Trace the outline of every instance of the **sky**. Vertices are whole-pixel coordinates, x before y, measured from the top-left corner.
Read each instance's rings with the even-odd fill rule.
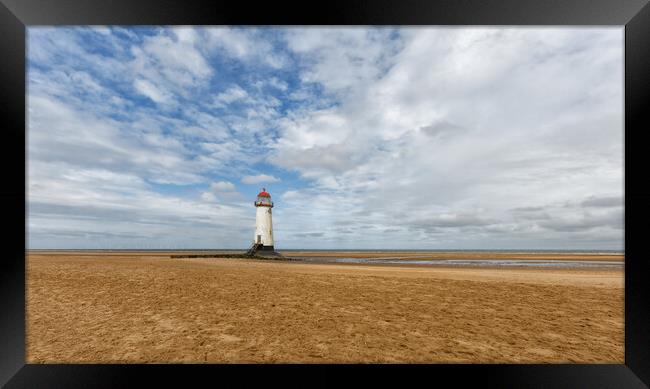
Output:
[[[496,249],[622,250],[624,234],[623,28],[333,27],[85,27],[29,27],[27,37],[27,248],[126,249],[241,249],[253,242],[256,195],[264,186],[274,199],[273,222],[276,249]]]

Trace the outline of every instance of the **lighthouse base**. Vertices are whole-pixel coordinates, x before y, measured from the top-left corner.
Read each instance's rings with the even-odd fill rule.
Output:
[[[274,245],[266,246],[259,244],[254,244],[251,248],[247,253],[247,255],[251,255],[263,257],[281,257],[282,255],[274,250]]]
[[[274,250],[274,246],[261,246],[256,250],[255,254],[256,256],[267,257],[281,257],[282,255]]]

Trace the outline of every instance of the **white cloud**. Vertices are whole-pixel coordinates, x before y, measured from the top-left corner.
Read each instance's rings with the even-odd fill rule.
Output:
[[[304,67],[301,77],[302,81],[308,83],[319,83],[329,91],[350,93],[355,85],[375,80],[380,77],[392,62],[392,58],[399,49],[400,41],[389,39],[393,30],[388,28],[356,28],[296,28],[288,29],[286,35],[288,46],[296,53],[302,55]]]
[[[348,225],[374,229],[405,227],[391,236],[401,245],[416,247],[476,247],[495,245],[519,247],[622,247],[622,233],[615,213],[604,217],[584,216],[578,208],[553,208],[552,203],[601,196],[622,198],[622,29],[507,29],[413,28],[401,31],[404,42],[376,43],[365,30],[322,32],[316,29],[289,36],[290,47],[314,63],[301,74],[303,81],[321,83],[326,89],[341,94],[340,103],[331,108],[300,111],[280,121],[281,135],[273,146],[269,161],[280,167],[297,171],[314,185],[304,196],[315,198],[309,210],[319,225],[307,225],[297,200],[286,199],[293,224],[292,231],[310,231],[330,225],[332,242],[367,236],[348,226],[343,234],[334,227],[338,215],[346,215]],[[528,220],[513,218],[511,208],[537,205],[548,210],[547,214]],[[381,57],[379,47],[404,47],[394,58]],[[599,225],[600,229],[591,239],[586,232]],[[370,239],[366,244],[370,248],[377,240]],[[422,214],[431,222],[423,224]],[[594,86],[602,91],[592,93]]]
[[[286,91],[288,88],[288,84],[284,81],[281,80],[276,77],[272,77],[267,81],[268,85],[273,87],[281,91]]]
[[[216,101],[224,103],[229,104],[233,102],[245,99],[248,95],[246,91],[241,88],[240,86],[236,85],[217,95],[215,99]]]
[[[136,79],[134,82],[134,86],[136,90],[145,96],[157,103],[166,103],[170,102],[170,97],[168,94],[164,93],[149,81],[141,79]]]
[[[223,181],[219,181],[221,182],[212,183],[210,187],[214,192],[222,192],[231,191],[235,190],[235,186],[231,182]]]
[[[214,202],[216,201],[216,197],[213,193],[209,192],[203,192],[201,195],[201,199],[206,202]]]
[[[188,159],[188,150],[178,141],[156,132],[156,128],[148,127],[148,134],[132,130],[138,127],[138,120],[125,123],[98,116],[91,111],[83,111],[79,108],[67,105],[56,98],[33,92],[28,95],[28,154],[30,158],[49,162],[62,161],[85,168],[95,167],[111,170],[136,172],[154,182],[183,184],[201,182],[196,163]],[[130,136],[124,136],[123,130],[131,131]]]
[[[141,178],[133,174],[117,173],[103,169],[81,168],[60,162],[50,163],[33,161],[28,165],[29,173],[27,183],[30,243],[42,247],[78,247],[82,248],[103,247],[150,247],[174,248],[198,245],[209,248],[217,240],[224,246],[231,242],[239,242],[241,246],[247,242],[242,233],[254,221],[248,208],[238,204],[215,204],[209,196],[202,196],[200,201],[158,193]]]
[[[242,182],[246,184],[268,183],[273,183],[278,182],[281,180],[271,175],[261,174],[260,175],[250,176],[252,175],[245,176],[242,178]]]
[[[158,34],[144,38],[142,45],[132,46],[131,51],[132,59],[129,63],[129,72],[122,77],[130,75],[136,79],[134,86],[139,91],[156,102],[168,105],[175,105],[179,99],[191,99],[200,89],[204,88],[213,72],[199,46],[200,42],[197,32],[193,28],[183,27],[179,27],[168,30],[161,30]]]
[[[225,27],[209,28],[205,31],[207,36],[206,45],[211,48],[217,48],[223,50],[229,55],[243,61],[248,62],[254,61],[258,63],[262,63],[277,69],[286,65],[288,61],[283,54],[277,52],[267,38],[268,36],[263,28],[258,30],[250,30]]]

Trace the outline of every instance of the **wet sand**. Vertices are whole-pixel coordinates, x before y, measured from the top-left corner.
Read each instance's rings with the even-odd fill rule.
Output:
[[[100,253],[96,252],[30,253],[27,258],[27,363],[395,363],[624,363],[623,269],[450,268],[409,265],[321,264],[298,262],[230,259],[169,259],[169,253]]]
[[[624,255],[612,253],[604,253],[600,254],[590,253],[535,253],[535,254],[523,252],[460,252],[456,251],[450,252],[413,252],[409,251],[405,252],[379,251],[374,252],[370,251],[361,252],[357,251],[351,251],[347,252],[343,251],[332,252],[312,251],[292,251],[287,253],[288,256],[304,257],[335,257],[358,258],[380,258],[423,259],[427,259],[436,260],[441,259],[486,260],[561,260],[572,261],[577,260],[600,261],[624,261]]]

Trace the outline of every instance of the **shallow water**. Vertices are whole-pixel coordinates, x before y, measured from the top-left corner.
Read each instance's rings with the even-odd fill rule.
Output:
[[[577,261],[555,260],[540,260],[532,259],[528,260],[508,259],[446,259],[424,260],[417,260],[407,259],[412,257],[395,257],[373,258],[347,258],[343,257],[339,258],[327,257],[291,257],[301,261],[327,263],[390,264],[400,264],[407,265],[409,264],[443,266],[456,266],[463,267],[467,266],[484,267],[531,267],[554,268],[623,268],[624,262],[608,261]]]

